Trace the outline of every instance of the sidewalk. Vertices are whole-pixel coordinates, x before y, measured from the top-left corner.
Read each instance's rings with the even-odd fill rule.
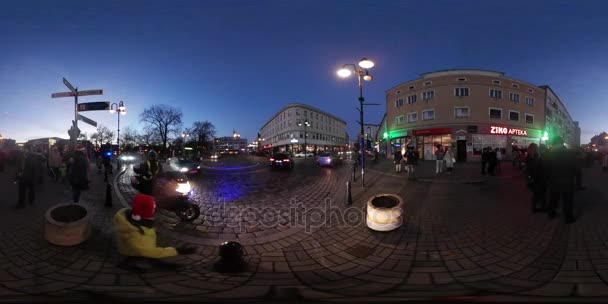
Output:
[[[490,180],[514,178],[518,178],[522,177],[523,171],[512,167],[511,162],[503,161],[501,164],[502,168],[502,172],[493,176],[481,174],[481,163],[472,161],[466,162],[458,162],[454,164],[454,168],[451,174],[447,172],[445,165],[442,173],[436,175],[436,162],[421,160],[416,168],[416,173],[417,181],[422,182],[451,183],[459,184],[478,183],[482,183]],[[402,164],[402,172],[398,174],[395,170],[395,166],[393,160],[382,158],[375,162],[366,158],[365,170],[384,175],[400,178],[407,180],[407,172]]]

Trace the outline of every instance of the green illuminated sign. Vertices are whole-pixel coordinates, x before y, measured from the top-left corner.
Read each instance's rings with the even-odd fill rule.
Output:
[[[549,137],[548,132],[545,131],[541,139],[541,140],[546,141],[550,138]]]

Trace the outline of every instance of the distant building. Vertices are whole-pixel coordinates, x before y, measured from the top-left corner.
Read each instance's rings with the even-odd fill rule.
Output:
[[[305,149],[310,152],[324,150],[343,151],[347,149],[348,141],[348,136],[346,132],[346,122],[338,117],[308,105],[295,103],[296,104],[288,104],[271,117],[260,129],[261,142],[260,146],[263,150],[278,152],[288,152],[297,153]]]
[[[48,138],[42,138],[29,140],[24,144],[30,145],[33,149],[40,148],[41,148],[44,153],[47,153],[53,145],[57,145],[62,147],[68,143],[70,139],[65,139],[57,137],[50,137]]]
[[[247,149],[248,145],[248,140],[245,138],[230,136],[226,136],[222,137],[214,138],[213,145],[213,150],[238,150]]]

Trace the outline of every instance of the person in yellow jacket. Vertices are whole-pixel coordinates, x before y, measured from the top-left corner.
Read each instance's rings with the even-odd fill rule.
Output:
[[[137,194],[133,200],[131,209],[127,208],[123,208],[116,213],[113,219],[113,227],[119,253],[127,258],[120,265],[137,270],[144,270],[136,266],[138,260],[144,260],[147,262],[154,262],[159,259],[184,254],[191,254],[195,252],[195,248],[190,246],[170,247],[161,247],[157,246],[157,238],[156,231],[154,227],[154,216],[156,209],[156,205],[152,196],[141,194]],[[159,262],[154,264],[161,265]]]

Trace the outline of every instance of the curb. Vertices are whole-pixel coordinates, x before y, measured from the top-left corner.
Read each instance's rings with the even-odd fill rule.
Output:
[[[419,178],[415,181],[427,183],[448,184],[481,184],[486,182],[488,180],[484,179],[465,180],[459,181],[448,181],[436,180],[432,178]],[[366,169],[366,171],[369,171],[378,174],[395,178],[404,179],[405,176],[388,173],[383,172],[371,169]],[[507,177],[502,177],[505,178]]]

